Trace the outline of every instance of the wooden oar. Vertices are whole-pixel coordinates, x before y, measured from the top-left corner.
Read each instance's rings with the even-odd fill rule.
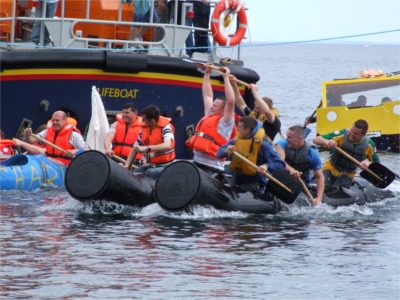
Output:
[[[65,154],[67,153],[67,151],[56,145],[50,142],[45,139],[44,140],[41,136],[31,133],[30,132],[30,136],[31,136],[50,146],[56,149]]]
[[[311,204],[313,204],[314,198],[310,192],[308,188],[301,178],[298,178],[298,179],[302,185],[303,187],[303,189],[308,198],[311,200]]]
[[[359,167],[362,168],[362,166],[360,162],[358,161],[353,157],[340,148],[339,147],[335,147],[334,149],[339,152],[344,156],[347,158]],[[377,179],[381,181],[383,181],[383,179],[375,173],[369,169],[364,170],[366,171],[372,175]]]
[[[292,190],[275,178],[270,174],[266,172],[261,174],[264,175],[277,184],[284,189],[290,193],[292,192]],[[237,156],[237,157],[245,162],[257,170],[258,168],[258,166],[239,153],[235,151],[233,151],[233,154]]]
[[[196,64],[199,68],[204,69],[208,67],[212,69],[217,73],[221,75],[225,74],[224,73],[224,71],[222,71],[221,67],[215,66],[214,65],[210,66],[205,63],[193,61],[188,59],[184,59],[184,61]],[[247,83],[236,78],[234,78],[233,81],[250,89],[250,84]]]
[[[121,157],[117,155],[113,154],[112,157],[118,161],[124,164],[124,166],[127,162],[126,160]],[[129,169],[135,168],[134,169],[138,168],[137,166],[133,165],[133,161],[132,160],[132,164],[130,168]],[[136,155],[135,156],[136,158]]]
[[[127,160],[126,163],[129,171],[130,169],[131,171],[133,164],[133,163],[136,157],[139,152],[138,151],[134,151],[132,156],[130,155],[129,155]]]

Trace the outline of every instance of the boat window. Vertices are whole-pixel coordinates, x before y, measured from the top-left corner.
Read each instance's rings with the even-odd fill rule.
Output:
[[[368,82],[328,84],[326,87],[326,98],[328,107],[338,106],[342,106],[346,105],[349,108],[354,108],[374,106],[382,105],[382,103],[393,101],[400,101],[400,80],[384,80],[382,81]]]

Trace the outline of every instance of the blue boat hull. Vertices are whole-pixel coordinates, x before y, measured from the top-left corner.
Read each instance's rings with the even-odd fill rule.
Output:
[[[176,158],[192,158],[192,152],[185,145],[185,141],[193,130],[196,124],[204,115],[204,111],[201,88],[203,74],[197,71],[197,65],[178,58],[106,51],[80,51],[66,50],[60,51],[50,50],[36,51],[22,50],[16,51],[2,52],[0,80],[1,85],[0,96],[2,100],[1,126],[7,137],[19,137],[24,127],[31,127],[35,130],[50,119],[53,112],[60,109],[67,111],[71,117],[77,117],[78,127],[83,134],[91,116],[91,96],[92,86],[96,86],[102,99],[106,111],[110,116],[121,111],[123,105],[128,102],[134,102],[140,111],[149,104],[157,105],[164,116],[171,118],[176,131]],[[250,69],[232,65],[230,70],[237,78],[249,83],[256,83],[259,79],[258,74]],[[222,76],[212,78],[214,96],[223,95],[224,91]],[[251,93],[242,90],[244,98],[252,106]],[[29,97],[25,96],[29,90]]]
[[[20,190],[31,191],[40,188],[43,184],[47,184],[59,187],[64,187],[64,180],[67,166],[52,162],[42,155],[30,155],[18,154],[5,161],[0,162],[0,190]]]

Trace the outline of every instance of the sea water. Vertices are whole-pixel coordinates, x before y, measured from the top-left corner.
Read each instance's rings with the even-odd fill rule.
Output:
[[[397,179],[387,188],[395,193],[395,197],[373,204],[335,208],[324,206],[317,208],[295,208],[273,216],[219,211],[212,208],[196,207],[192,213],[167,213],[156,204],[140,209],[110,203],[84,204],[71,198],[65,190],[48,187],[32,192],[0,191],[0,238],[0,299],[7,299],[400,299],[400,183]],[[303,123],[305,117],[311,114],[318,104],[321,96],[321,81],[336,78],[356,77],[361,70],[373,68],[389,72],[400,70],[399,46],[368,45],[328,45],[307,44],[255,47],[248,47],[242,50],[242,58],[248,67],[260,73],[260,94],[270,96],[281,113],[283,134],[289,126]],[[382,163],[399,173],[400,158],[397,153],[381,154]]]

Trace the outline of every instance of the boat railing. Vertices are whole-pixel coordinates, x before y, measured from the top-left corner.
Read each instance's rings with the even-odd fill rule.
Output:
[[[16,16],[16,1],[13,1],[12,8],[12,16],[0,17],[0,23],[9,22],[11,28],[9,41],[0,43],[9,48],[18,47],[22,47],[49,48],[44,46],[38,46],[32,43],[17,41],[15,38],[15,30],[17,22],[26,23],[34,21],[43,21],[49,32],[52,39],[52,47],[60,48],[81,49],[117,49],[129,51],[145,51],[149,54],[169,56],[185,57],[186,48],[185,42],[190,33],[196,31],[204,31],[211,35],[210,29],[200,28],[192,26],[178,25],[176,18],[173,24],[167,23],[154,23],[152,19],[152,12],[150,23],[132,22],[122,21],[122,5],[127,3],[120,0],[118,10],[118,20],[90,19],[90,0],[86,0],[86,16],[83,18],[69,18],[65,17],[65,0],[60,0],[61,7],[60,12],[60,17],[50,18],[37,18]],[[124,27],[126,31],[122,34],[115,34],[113,38],[98,36],[90,36],[82,34],[82,30],[75,29],[90,24],[97,24],[100,26],[115,26],[115,28]],[[129,30],[132,26],[147,27],[159,31],[160,37],[158,41],[150,40],[135,41],[129,39]],[[185,24],[187,12],[193,11],[193,3],[185,3],[182,5],[181,24]],[[210,46],[211,52],[207,55],[209,60],[215,60],[217,47],[214,40]],[[42,26],[40,40],[43,45],[44,35],[44,26]],[[178,9],[178,0],[175,0],[175,15],[177,15]],[[240,45],[237,45],[237,58],[240,59]],[[154,4],[150,10],[154,11]],[[192,51],[196,51],[195,47]]]

